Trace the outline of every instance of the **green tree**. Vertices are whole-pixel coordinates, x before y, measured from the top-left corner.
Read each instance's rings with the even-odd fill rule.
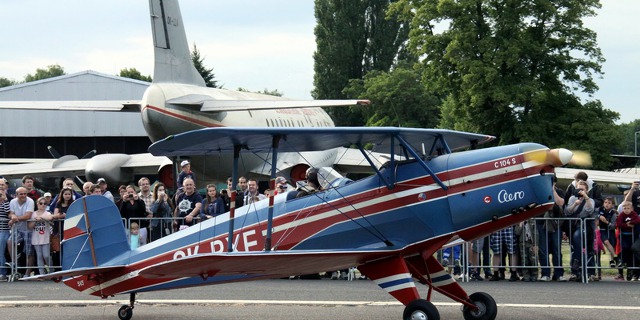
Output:
[[[425,83],[441,96],[446,97],[442,106],[441,126],[496,135],[500,143],[511,143],[525,140],[540,141],[549,140],[549,130],[561,131],[562,140],[575,145],[582,138],[580,131],[597,132],[600,128],[611,126],[619,115],[603,108],[599,101],[582,101],[575,95],[579,90],[591,96],[598,89],[592,77],[601,74],[601,65],[604,60],[596,41],[596,33],[584,26],[582,19],[594,15],[600,4],[598,0],[462,0],[422,1],[400,0],[391,6],[391,12],[402,16],[411,26],[408,49],[422,60],[419,65]],[[604,146],[615,144],[613,131],[599,137]],[[607,166],[607,161],[602,159],[596,165]],[[576,130],[581,125],[585,130]],[[569,114],[580,117],[571,118]],[[599,159],[600,153],[593,158]]]
[[[193,50],[191,53],[191,57],[194,65],[196,69],[200,74],[204,80],[207,87],[219,88],[215,79],[215,75],[213,72],[213,68],[209,68],[209,69],[204,66],[204,57],[201,56],[194,42]]]
[[[343,91],[351,79],[362,79],[366,73],[373,70],[388,71],[396,60],[404,51],[404,45],[408,36],[408,28],[393,17],[386,18],[386,13],[390,0],[315,0],[315,15],[317,22],[314,32],[316,37],[317,49],[314,55],[314,89],[311,95],[317,99],[339,99],[348,98]],[[362,125],[365,121],[357,108],[328,108],[328,112],[334,119],[337,125]]]
[[[379,71],[371,71],[364,76],[364,80],[352,79],[349,85],[345,90],[345,94],[363,99],[368,99],[372,102],[371,106],[359,107],[366,120],[365,126],[385,126],[418,127],[428,128],[437,126],[439,119],[439,100],[430,93],[420,79],[420,73],[405,66],[396,68],[389,72]]]
[[[281,92],[280,93],[277,89],[271,90],[270,90],[266,88],[262,91],[258,91],[253,93],[256,93],[269,95],[281,97],[285,94]],[[243,92],[253,92],[247,89],[240,87],[236,90],[238,91]]]
[[[121,77],[125,77],[129,78],[148,82],[152,82],[152,78],[150,75],[146,76],[141,75],[141,73],[135,68],[125,68],[120,70],[119,76]]]
[[[14,85],[18,83],[19,82],[2,77],[0,77],[0,88]]]
[[[50,78],[60,76],[66,74],[61,66],[57,64],[53,65],[48,65],[47,69],[43,69],[37,68],[35,74],[29,74],[25,76],[25,82],[30,82]]]

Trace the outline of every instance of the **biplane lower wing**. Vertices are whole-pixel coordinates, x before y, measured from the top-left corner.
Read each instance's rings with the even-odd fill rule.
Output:
[[[297,275],[302,270],[309,274],[319,273],[330,270],[345,269],[369,261],[393,255],[393,251],[316,251],[298,250],[296,251],[259,252],[240,252],[197,255],[157,264],[140,270],[139,275],[146,278],[206,277],[228,275],[255,275],[273,278],[284,276]]]

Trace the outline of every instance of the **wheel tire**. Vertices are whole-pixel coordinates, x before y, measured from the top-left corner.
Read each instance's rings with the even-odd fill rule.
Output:
[[[497,315],[497,306],[495,301],[489,294],[482,292],[477,292],[470,295],[470,301],[478,307],[478,311],[472,311],[469,307],[465,306],[463,309],[463,313],[465,320],[494,320]]]
[[[129,320],[132,318],[133,312],[132,308],[131,307],[127,305],[122,305],[118,311],[118,315],[119,319],[124,320]]]
[[[409,303],[405,308],[403,314],[403,320],[439,320],[440,316],[438,311],[436,307],[430,302],[423,299],[418,299]]]

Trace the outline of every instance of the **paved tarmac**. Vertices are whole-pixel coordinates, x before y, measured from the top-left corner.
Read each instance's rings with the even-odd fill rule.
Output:
[[[138,294],[138,302],[134,310],[133,320],[154,319],[245,319],[249,318],[278,319],[400,319],[404,307],[369,280],[344,281],[322,280],[269,280]],[[478,291],[486,292],[492,295],[498,304],[498,319],[563,319],[600,320],[637,319],[640,315],[640,282],[617,282],[610,279],[589,284],[575,283],[537,282],[533,283],[515,282],[470,282],[461,284],[469,294]],[[64,319],[117,319],[116,312],[120,305],[128,302],[128,296],[118,296],[105,300],[82,294],[63,285],[50,282],[15,282],[11,283],[0,283],[0,318],[16,320],[42,318],[49,320]],[[460,305],[435,292],[432,300],[440,312],[442,319],[463,319]],[[427,293],[426,287],[420,286],[420,292],[424,297]]]

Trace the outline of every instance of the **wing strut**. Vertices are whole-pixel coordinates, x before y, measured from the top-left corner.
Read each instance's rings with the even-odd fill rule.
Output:
[[[390,181],[386,178],[388,177],[383,176],[379,169],[376,166],[373,162],[368,155],[366,151],[360,143],[357,143],[357,146],[366,160],[369,164],[370,166],[376,173],[380,178],[384,182],[388,189],[392,189],[393,187],[393,182],[396,180]],[[393,161],[394,157],[392,152],[391,154],[391,158],[392,164],[393,166]]]
[[[399,135],[395,137],[400,141],[403,146],[416,160],[429,174],[434,180],[438,185],[440,185],[443,190],[447,190],[448,188],[437,176],[422,159],[408,143]]]
[[[275,181],[277,166],[277,157],[280,139],[283,137],[280,135],[274,135],[272,138],[272,158],[270,186],[271,190],[275,190]],[[268,252],[271,251],[272,229],[273,212],[274,200],[274,192],[269,193],[269,205],[268,210],[267,229],[267,233],[265,241],[264,250]]]
[[[240,154],[241,146],[235,144],[234,149],[233,165],[232,172],[232,187],[230,198],[229,226],[228,237],[228,245],[227,252],[233,252],[233,238],[234,226],[235,206],[235,202],[237,194],[238,167],[239,156]]]

